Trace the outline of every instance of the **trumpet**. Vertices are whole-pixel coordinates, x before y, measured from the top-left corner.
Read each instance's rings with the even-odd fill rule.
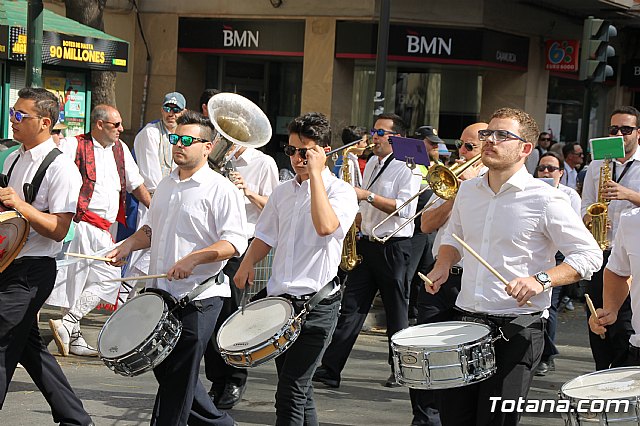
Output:
[[[438,164],[433,165],[429,170],[426,179],[428,185],[424,187],[381,221],[372,229],[372,236],[375,240],[383,243],[387,241],[431,207],[437,201],[435,200],[426,204],[422,209],[404,222],[390,234],[384,237],[380,237],[376,236],[376,230],[426,191],[430,189],[441,199],[450,200],[457,194],[459,187],[459,183],[458,178],[465,170],[474,165],[481,159],[481,154],[478,154],[466,162],[461,164],[455,164],[449,167]]]

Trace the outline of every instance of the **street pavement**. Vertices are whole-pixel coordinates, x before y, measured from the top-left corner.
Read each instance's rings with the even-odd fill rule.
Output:
[[[410,425],[412,417],[407,388],[388,389],[382,385],[390,373],[387,363],[386,336],[379,331],[373,330],[360,336],[343,373],[340,389],[330,389],[317,384],[314,396],[321,425]],[[98,358],[56,357],[74,389],[98,426],[117,425],[141,425],[149,423],[157,386],[152,374],[148,373],[132,378],[122,377],[111,372]],[[556,371],[535,379],[529,395],[530,399],[556,399],[558,391],[565,382],[593,370],[594,366],[588,345],[583,304],[575,303],[575,311],[561,313],[557,340],[561,354],[556,361]],[[250,371],[248,386],[243,399],[230,413],[240,425],[266,425],[275,423],[274,398],[276,381],[275,364],[271,361]],[[0,425],[28,426],[53,424],[48,405],[25,371],[18,369],[10,386],[8,395],[0,415]],[[83,319],[82,328],[87,341],[95,344],[100,328],[108,316],[103,313],[93,313]],[[522,425],[565,425],[559,415],[554,413],[527,414],[521,420]],[[39,326],[51,352],[57,356],[57,349],[51,338],[47,320],[57,313],[52,309],[43,309]],[[201,367],[201,378],[206,388],[210,387]]]

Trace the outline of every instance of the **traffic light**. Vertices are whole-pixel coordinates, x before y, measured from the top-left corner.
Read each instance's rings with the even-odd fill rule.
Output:
[[[615,49],[609,45],[610,37],[617,37],[617,31],[615,27],[602,19],[597,19],[590,16],[584,22],[579,71],[579,76],[580,80],[591,80],[594,82],[604,82],[607,77],[613,76],[613,68],[607,64],[608,58],[615,55]]]

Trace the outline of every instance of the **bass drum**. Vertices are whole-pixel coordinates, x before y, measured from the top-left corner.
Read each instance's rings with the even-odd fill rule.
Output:
[[[18,255],[26,242],[30,229],[29,221],[21,215],[17,210],[9,209],[0,203],[0,272],[4,271]]]

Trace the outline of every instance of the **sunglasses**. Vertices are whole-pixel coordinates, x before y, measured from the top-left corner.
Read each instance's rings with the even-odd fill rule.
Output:
[[[175,114],[179,113],[184,109],[182,109],[178,107],[163,106],[162,108],[164,112],[168,113],[172,112]]]
[[[458,149],[464,146],[464,148],[468,151],[473,151],[476,147],[477,146],[473,144],[468,142],[464,142],[460,140],[455,140],[455,145]]]
[[[551,141],[551,138],[540,138],[539,141]]]
[[[637,127],[627,126],[620,126],[613,125],[609,126],[609,134],[612,135],[617,135],[619,131],[622,135],[630,135],[633,131],[637,129]]]
[[[488,141],[491,136],[496,143],[500,143],[509,140],[517,139],[523,142],[527,142],[522,138],[509,131],[505,130],[491,130],[487,129],[483,130],[478,130],[478,139],[482,142]]]
[[[306,159],[306,155],[308,148],[297,148],[291,145],[285,145],[284,148],[284,153],[290,157],[293,157],[297,151],[302,159]]]
[[[549,165],[540,165],[535,169],[539,172],[549,171],[550,172],[559,171],[560,169],[560,167]]]
[[[9,111],[10,118],[13,118],[17,123],[21,123],[25,118],[39,118],[37,119],[43,118],[43,117],[39,115],[35,115],[35,116],[30,114],[19,112],[21,111],[16,111],[12,106]]]
[[[377,134],[380,137],[382,137],[386,135],[387,134],[395,135],[399,134],[398,132],[390,131],[382,129],[378,129],[372,128],[370,131],[371,136],[373,136]]]
[[[112,122],[104,120],[103,121],[104,123],[108,123],[113,125],[115,129],[120,127],[122,123],[120,122]]]
[[[187,135],[182,135],[182,136],[175,134],[169,134],[169,143],[176,146],[179,140],[183,146],[187,147],[191,146],[194,142],[211,142],[208,140]]]

